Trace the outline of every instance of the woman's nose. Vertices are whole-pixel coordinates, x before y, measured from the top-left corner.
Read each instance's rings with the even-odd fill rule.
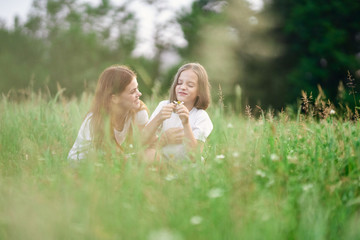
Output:
[[[138,89],[138,95],[139,97],[143,95],[142,94]]]

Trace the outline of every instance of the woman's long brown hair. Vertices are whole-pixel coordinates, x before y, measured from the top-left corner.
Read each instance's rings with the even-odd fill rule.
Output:
[[[105,135],[110,135],[106,138],[115,140],[114,131],[114,127],[115,123],[112,121],[117,121],[112,118],[111,101],[112,95],[121,94],[125,89],[131,82],[136,76],[136,75],[131,69],[126,66],[120,65],[114,65],[105,69],[101,74],[98,81],[95,93],[95,96],[90,109],[89,113],[92,113],[90,124],[90,130],[91,134],[94,144],[97,148],[102,147],[105,139]],[[142,101],[139,109],[130,111],[130,116],[134,121],[134,117],[137,112],[144,109],[147,109],[144,103]]]

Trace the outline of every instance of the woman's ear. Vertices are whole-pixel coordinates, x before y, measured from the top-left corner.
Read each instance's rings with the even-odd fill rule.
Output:
[[[114,94],[112,94],[111,97],[111,102],[114,104],[118,104],[119,102],[119,96],[118,96]]]

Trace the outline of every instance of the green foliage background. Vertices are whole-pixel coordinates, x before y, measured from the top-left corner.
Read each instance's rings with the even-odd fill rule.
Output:
[[[243,109],[244,105],[258,105],[280,109],[290,104],[295,104],[302,90],[316,94],[319,83],[329,99],[335,101],[339,94],[338,89],[340,80],[346,86],[348,70],[357,82],[360,76],[360,14],[360,2],[349,0],[334,0],[330,3],[320,0],[311,1],[307,0],[295,1],[281,0],[265,1],[262,11],[254,11],[249,8],[249,3],[244,0],[217,1],[213,0],[196,0],[189,11],[178,11],[176,21],[181,27],[188,45],[180,48],[171,43],[164,43],[161,39],[162,32],[172,27],[171,22],[155,26],[155,54],[151,57],[137,57],[132,54],[138,42],[139,23],[134,13],[129,10],[126,3],[114,5],[110,0],[104,0],[96,6],[74,0],[35,0],[25,23],[14,18],[14,28],[0,27],[0,92],[6,94],[11,90],[24,89],[30,85],[35,90],[49,91],[54,95],[60,87],[66,88],[65,96],[78,96],[85,90],[92,90],[101,71],[108,66],[114,64],[129,64],[139,75],[140,86],[146,100],[154,91],[165,94],[179,65],[191,61],[201,62],[208,71],[213,88],[213,96],[217,96],[219,87],[225,97],[225,102],[230,103],[237,110]],[[163,54],[170,51],[177,53],[180,57],[178,64],[165,68],[161,67],[166,60]],[[168,10],[161,7],[161,1],[144,1],[143,4],[148,4],[159,12]],[[345,104],[357,104],[345,97]]]

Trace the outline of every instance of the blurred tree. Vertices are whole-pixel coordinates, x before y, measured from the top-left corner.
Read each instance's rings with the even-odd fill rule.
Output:
[[[0,92],[6,93],[11,89],[15,89],[24,88],[24,86],[28,86],[31,81],[32,86],[36,88],[39,87],[39,82],[45,80],[45,75],[43,74],[34,76],[40,70],[38,64],[43,61],[42,57],[45,50],[42,41],[28,36],[22,32],[20,27],[18,25],[14,30],[10,31],[4,28],[0,28],[0,74],[1,78],[0,85]]]
[[[286,98],[286,102],[293,102],[300,94],[301,90],[316,92],[317,86],[319,83],[332,101],[336,99],[339,82],[346,80],[347,70],[355,74],[356,79],[360,79],[360,14],[360,1],[346,0],[334,0],[330,1],[316,0],[302,0],[296,1],[278,0],[274,0],[265,5],[264,13],[268,13],[278,17],[277,26],[270,32],[269,36],[276,39],[286,50],[278,58],[271,62],[269,66],[275,67],[273,72],[280,81],[287,83],[287,87],[282,91]]]
[[[265,8],[261,11],[250,11],[248,2],[232,0],[227,1],[205,0],[199,0],[194,2],[190,13],[182,15],[179,19],[188,42],[188,48],[178,50],[183,58],[192,61],[200,61],[207,69],[211,77],[212,84],[216,89],[220,83],[226,99],[229,103],[240,100],[235,89],[239,90],[238,85],[242,88],[240,92],[243,105],[248,104],[253,105],[258,104],[264,107],[273,107],[279,109],[295,101],[300,95],[301,90],[317,92],[317,84],[321,85],[330,99],[335,100],[340,79],[345,83],[348,68],[358,80],[360,76],[359,64],[360,56],[360,21],[359,17],[360,1],[349,1],[335,0],[330,3],[321,0],[313,1],[308,0],[292,1],[281,0],[265,1]],[[235,103],[231,105],[240,105]]]
[[[33,86],[37,88],[43,86],[48,87],[54,94],[57,90],[57,83],[66,88],[66,94],[71,95],[80,93],[84,90],[83,83],[95,84],[99,74],[105,67],[115,63],[124,64],[133,60],[131,54],[135,46],[136,41],[135,36],[137,23],[132,14],[123,6],[113,6],[109,0],[103,0],[97,7],[86,3],[79,4],[77,0],[35,0],[27,21],[22,25],[17,23],[15,30],[8,30],[3,27],[0,32],[0,39],[1,45],[0,62],[5,63],[1,65],[0,72],[6,81],[1,81],[1,92],[5,92],[12,88],[27,88],[30,77],[34,83]],[[18,65],[23,66],[19,72]]]

